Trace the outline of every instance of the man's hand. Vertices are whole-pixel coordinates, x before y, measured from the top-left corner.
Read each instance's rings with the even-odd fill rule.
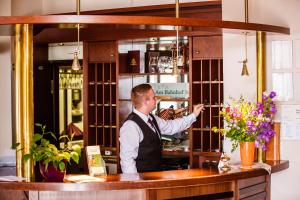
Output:
[[[193,108],[193,112],[196,116],[197,118],[200,113],[201,112],[204,110],[204,105],[202,104],[196,104],[198,105],[194,105]]]

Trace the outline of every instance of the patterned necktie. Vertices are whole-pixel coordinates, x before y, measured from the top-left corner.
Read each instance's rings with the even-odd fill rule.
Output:
[[[155,131],[157,134],[160,140],[161,138],[159,132],[151,119],[149,117],[148,122]]]

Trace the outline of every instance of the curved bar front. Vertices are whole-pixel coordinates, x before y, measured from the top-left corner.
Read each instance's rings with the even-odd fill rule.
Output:
[[[9,190],[13,190],[39,192],[41,197],[43,191],[54,191],[68,194],[69,195],[84,191],[89,199],[89,191],[98,192],[98,193],[110,191],[108,199],[113,199],[118,197],[120,199],[129,199],[139,195],[139,199],[164,199],[188,197],[189,196],[214,195],[218,194],[222,197],[239,199],[248,195],[264,195],[267,200],[270,195],[270,174],[264,169],[232,169],[228,172],[224,172],[220,171],[216,168],[203,168],[199,169],[179,170],[173,171],[151,172],[135,174],[127,174],[107,175],[102,182],[74,183],[70,182],[60,183],[38,182],[0,182],[0,191]],[[288,161],[269,161],[266,163],[272,166],[272,173],[286,169],[290,166]],[[125,192],[127,196],[120,196]]]

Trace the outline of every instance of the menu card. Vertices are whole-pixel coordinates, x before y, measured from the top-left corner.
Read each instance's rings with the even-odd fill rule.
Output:
[[[105,163],[101,155],[100,146],[87,146],[86,149],[87,160],[89,172],[90,176],[97,176],[106,175],[106,168]]]

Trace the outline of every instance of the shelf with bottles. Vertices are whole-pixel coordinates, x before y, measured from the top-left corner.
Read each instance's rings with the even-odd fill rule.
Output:
[[[60,90],[77,89],[81,90],[83,87],[83,77],[82,70],[61,69],[60,69],[59,70],[59,88]]]
[[[118,49],[119,53],[119,76],[126,76],[131,75],[135,76],[154,75],[172,75],[173,70],[175,63],[178,68],[181,73],[188,73],[189,56],[188,51],[188,37],[179,37],[178,53],[177,57],[176,37],[163,37],[161,38],[153,38],[143,39],[128,41],[119,41],[119,45]]]

